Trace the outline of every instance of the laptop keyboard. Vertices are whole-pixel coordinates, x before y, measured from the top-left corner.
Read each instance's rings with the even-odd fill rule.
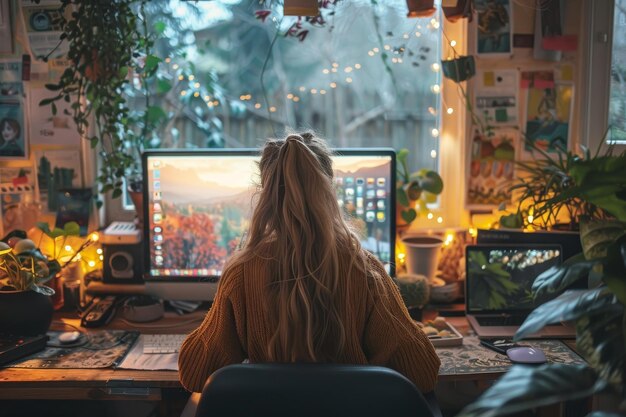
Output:
[[[476,317],[477,322],[482,326],[520,326],[524,321],[526,317],[524,316],[496,316],[492,317]]]

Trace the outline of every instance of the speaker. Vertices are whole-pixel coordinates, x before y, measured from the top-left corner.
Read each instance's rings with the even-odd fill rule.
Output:
[[[123,283],[134,284],[143,283],[143,259],[142,242],[130,244],[103,244],[103,282],[106,283],[125,284]]]

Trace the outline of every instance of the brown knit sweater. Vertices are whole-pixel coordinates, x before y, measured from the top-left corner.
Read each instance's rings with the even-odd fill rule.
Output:
[[[222,276],[214,302],[202,324],[186,338],[181,348],[179,358],[179,375],[182,385],[190,391],[200,392],[209,375],[218,369],[229,364],[240,363],[247,357],[251,363],[267,362],[266,347],[276,327],[271,324],[266,287],[271,269],[271,259],[257,257],[251,261],[227,267]],[[387,366],[398,371],[407,377],[423,392],[434,390],[440,362],[431,343],[421,330],[410,318],[397,288],[380,263],[372,256],[368,255],[370,268],[378,273],[388,291],[387,296],[373,295],[367,278],[353,274],[346,309],[346,322],[352,326],[347,329],[346,342],[343,357],[337,359],[337,363]],[[406,329],[390,323],[389,313],[410,325]],[[341,293],[347,294],[344,287]],[[384,302],[387,308],[382,308]]]

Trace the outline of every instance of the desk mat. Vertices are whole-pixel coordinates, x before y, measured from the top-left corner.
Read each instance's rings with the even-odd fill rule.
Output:
[[[58,336],[61,332],[49,331],[48,335],[50,336],[49,345],[43,350],[27,357],[7,365],[7,367],[20,368],[68,368],[79,369],[108,368],[116,365],[122,360],[139,336],[139,332],[120,330],[102,330],[85,333],[78,342],[71,346],[59,346]]]
[[[480,345],[478,337],[469,337],[465,336],[462,346],[441,347],[435,348],[441,361],[439,375],[453,375],[506,372],[512,365],[511,361],[507,357]],[[524,340],[519,343],[542,349],[549,363],[582,364],[586,363],[583,359],[560,340]]]

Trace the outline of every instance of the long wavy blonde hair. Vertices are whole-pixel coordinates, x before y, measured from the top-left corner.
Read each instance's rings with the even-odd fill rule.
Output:
[[[247,241],[242,251],[235,257],[239,260],[249,259],[269,245],[275,254],[277,268],[272,273],[268,289],[271,297],[270,308],[277,326],[266,347],[269,361],[332,362],[341,356],[346,344],[345,299],[338,299],[337,290],[340,278],[346,279],[355,268],[366,274],[366,259],[356,235],[345,221],[337,200],[333,179],[331,152],[324,141],[309,133],[289,135],[286,139],[269,139],[264,146],[259,164],[261,181],[257,204],[253,213]]]

